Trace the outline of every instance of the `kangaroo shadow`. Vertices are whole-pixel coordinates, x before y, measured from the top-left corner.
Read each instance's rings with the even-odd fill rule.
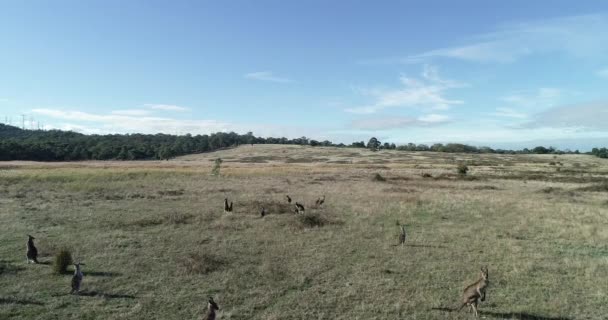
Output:
[[[0,298],[0,305],[4,304],[8,304],[27,305],[36,305],[41,306],[44,304],[42,303],[37,301],[25,299],[4,298]]]
[[[479,310],[478,312],[480,316],[488,316],[493,318],[504,319],[529,320],[573,320],[572,318],[564,317],[552,317],[526,313],[511,312],[503,313],[499,312],[483,311]],[[457,312],[458,310],[453,308],[443,307],[436,307],[430,309],[432,310],[448,312]]]
[[[78,294],[81,296],[92,297],[99,297],[107,299],[135,299],[136,297],[132,295],[117,294],[100,292],[98,291],[82,291]]]
[[[448,312],[457,311],[452,308],[444,307],[433,307],[435,308],[431,308],[431,310],[441,311]]]
[[[479,311],[479,315],[484,315],[496,318],[508,319],[527,320],[573,320],[572,318],[564,317],[552,317],[533,314],[526,313],[510,312],[505,313],[485,311]]]
[[[426,248],[430,248],[441,249],[445,248],[445,246],[437,245],[429,245],[411,244],[407,244],[405,245],[409,247]]]
[[[103,277],[113,277],[123,275],[120,273],[116,272],[112,272],[94,271],[84,271],[84,275],[86,276]]]

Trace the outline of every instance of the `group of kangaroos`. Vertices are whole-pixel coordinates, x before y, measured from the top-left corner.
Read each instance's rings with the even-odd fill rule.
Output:
[[[480,276],[478,280],[464,289],[462,296],[461,304],[452,310],[460,311],[467,305],[469,312],[473,311],[475,316],[478,317],[478,305],[480,301],[485,301],[486,295],[486,290],[489,285],[488,270],[487,266],[481,267]],[[83,278],[81,267],[84,263],[79,262],[74,264],[74,274],[71,281],[71,289],[70,294],[79,294]],[[38,251],[34,243],[34,236],[28,235],[26,250],[27,263],[38,263]],[[212,296],[207,302],[207,307],[202,319],[207,320],[216,320],[216,313],[219,309],[218,305],[214,300]],[[405,225],[400,225],[399,244],[404,245],[407,237]],[[305,207],[301,204],[295,201],[294,213],[299,214],[305,213]],[[224,201],[224,212],[229,213],[233,211],[233,202],[229,203],[227,197]],[[316,200],[315,205],[318,209],[325,201],[324,195]],[[261,218],[267,214],[266,208],[261,207]],[[291,205],[292,201],[290,196],[286,195],[287,202]]]

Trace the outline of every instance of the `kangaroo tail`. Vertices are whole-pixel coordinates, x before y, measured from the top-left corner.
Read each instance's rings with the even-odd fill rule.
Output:
[[[466,303],[463,303],[459,305],[461,306],[459,307],[454,308],[453,312],[454,311],[460,312],[462,309],[463,308],[466,306]]]

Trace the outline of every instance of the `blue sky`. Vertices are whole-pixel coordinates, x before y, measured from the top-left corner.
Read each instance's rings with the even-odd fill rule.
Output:
[[[21,114],[26,115],[26,126],[66,129],[87,133],[128,132],[194,134],[221,131],[252,132],[264,136],[310,137],[348,143],[375,136],[384,141],[407,143],[461,142],[502,147],[524,147],[542,143],[570,149],[608,144],[608,3],[602,1],[246,1],[11,1],[0,1],[0,121],[21,125]]]

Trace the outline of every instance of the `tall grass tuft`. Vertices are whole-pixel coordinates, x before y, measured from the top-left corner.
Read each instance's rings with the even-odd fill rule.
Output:
[[[378,173],[376,173],[372,180],[375,181],[381,182],[385,182],[386,180],[387,179]]]
[[[469,170],[468,166],[466,164],[462,163],[457,166],[457,173],[462,176],[466,176]]]
[[[298,221],[301,227],[307,228],[320,227],[324,226],[329,221],[317,213],[307,213],[302,215],[298,215]]]
[[[66,274],[68,273],[67,269],[72,263],[73,265],[73,261],[70,251],[66,249],[61,249],[55,256],[53,267],[53,272],[57,274]]]

